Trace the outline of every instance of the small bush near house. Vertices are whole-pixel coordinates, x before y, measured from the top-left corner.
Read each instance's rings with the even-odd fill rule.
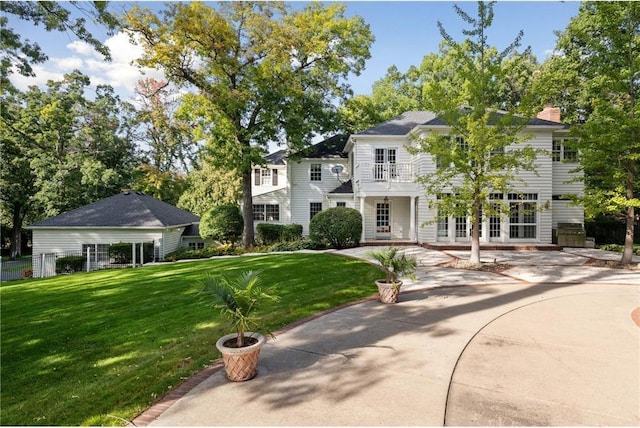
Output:
[[[67,257],[62,257],[56,260],[56,273],[69,273],[78,272],[82,271],[85,259],[83,256],[65,256]]]
[[[242,248],[233,246],[229,244],[224,244],[217,246],[208,246],[202,249],[196,250],[191,250],[186,248],[180,249],[166,256],[166,260],[170,261],[190,259],[195,259],[208,258],[226,255],[241,255],[246,251]]]
[[[320,212],[314,216],[309,225],[310,237],[312,241],[325,242],[330,246],[338,249],[358,246],[360,241],[362,229],[362,215],[356,210],[351,208],[341,207],[334,207]]]
[[[130,264],[132,261],[132,243],[118,243],[110,245],[109,249],[109,255],[112,260],[113,258],[113,263],[120,264]],[[145,263],[153,261],[154,251],[154,243],[143,243],[143,257]],[[141,255],[137,254],[136,257],[136,261],[139,261]],[[136,251],[138,252],[140,247],[137,244]]]
[[[261,223],[256,226],[258,242],[259,242],[263,245],[269,245],[280,242],[293,242],[302,239],[302,225],[297,224],[285,225],[277,224]]]
[[[292,224],[288,225],[284,225],[282,231],[281,240],[285,242],[289,242],[298,241],[302,239],[302,235],[303,229],[302,225],[296,224]]]
[[[307,250],[320,250],[326,248],[322,243],[314,241],[310,239],[300,239],[300,240],[289,242],[279,242],[272,245],[267,249],[272,252]]]
[[[278,224],[263,223],[259,223],[256,227],[257,235],[257,239],[260,244],[265,245],[270,245],[280,241],[280,237],[282,233],[282,225]]]
[[[200,223],[200,234],[203,239],[212,239],[224,243],[235,244],[240,238],[242,234],[244,224],[242,214],[238,205],[234,204],[224,204],[213,207],[202,216]]]

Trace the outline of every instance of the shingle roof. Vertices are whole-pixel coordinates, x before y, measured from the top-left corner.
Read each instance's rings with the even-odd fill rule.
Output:
[[[126,191],[101,200],[47,219],[29,226],[28,228],[49,227],[166,227],[196,223],[200,220],[198,216],[137,191]]]
[[[426,123],[436,118],[435,113],[426,111],[408,111],[399,116],[377,125],[359,133],[361,135],[406,135],[416,126]]]
[[[283,149],[276,152],[270,154],[265,157],[267,164],[278,165],[284,165],[285,161],[287,157],[287,152]]]
[[[349,194],[353,193],[352,179],[348,181],[343,183],[339,186],[333,190],[328,193],[335,194]]]
[[[346,158],[348,155],[343,151],[348,140],[348,135],[338,134],[334,136],[312,145],[305,148],[293,156],[298,159],[303,158]],[[276,165],[284,165],[285,161],[289,156],[284,149],[270,154],[265,157],[267,164]]]
[[[346,158],[347,154],[343,152],[349,135],[338,134],[334,136],[308,147],[301,152],[301,157],[306,158]]]
[[[434,126],[447,126],[446,122],[434,113],[427,111],[409,111],[395,118],[389,120],[359,133],[361,135],[406,135],[414,128],[419,125]],[[527,121],[528,126],[551,126],[568,128],[568,125],[537,118],[532,118]],[[505,112],[497,112],[498,115],[503,116]]]

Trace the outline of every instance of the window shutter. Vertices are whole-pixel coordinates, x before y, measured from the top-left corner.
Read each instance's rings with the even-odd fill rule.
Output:
[[[273,186],[277,186],[278,184],[278,171],[275,169],[273,169],[272,172],[272,184]]]
[[[261,183],[260,169],[254,169],[255,183],[256,186],[259,186]]]

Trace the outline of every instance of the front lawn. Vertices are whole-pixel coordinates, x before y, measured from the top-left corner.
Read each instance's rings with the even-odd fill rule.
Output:
[[[124,420],[130,420],[181,382],[220,357],[214,345],[219,336],[231,332],[212,305],[210,297],[203,291],[200,280],[204,274],[233,274],[246,270],[261,270],[264,285],[276,285],[273,293],[282,299],[263,308],[271,329],[276,330],[296,320],[345,303],[371,295],[375,292],[374,280],[381,275],[377,268],[363,262],[331,254],[288,254],[251,256],[178,263],[133,269],[100,271],[9,283],[1,287],[1,373],[2,377],[0,421],[1,425],[122,425]]]

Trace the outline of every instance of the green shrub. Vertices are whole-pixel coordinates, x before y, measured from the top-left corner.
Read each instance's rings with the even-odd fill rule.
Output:
[[[240,238],[242,234],[244,224],[242,214],[238,205],[234,204],[224,204],[213,207],[202,216],[199,229],[201,237],[206,240],[211,239],[224,243],[235,244]]]
[[[325,242],[330,246],[338,249],[358,246],[360,241],[362,229],[362,216],[357,210],[340,206],[321,211],[314,216],[309,225],[310,237],[312,241]]]
[[[78,272],[82,271],[85,260],[84,256],[67,256],[56,259],[56,273],[69,273]]]
[[[285,242],[289,242],[298,241],[302,239],[303,228],[302,225],[296,224],[291,224],[289,225],[284,225],[282,229],[281,240]]]
[[[109,255],[115,264],[132,264],[132,243],[122,243],[111,244],[109,248]],[[143,257],[145,263],[152,261],[154,256],[154,243],[143,243]],[[136,244],[136,262],[139,262],[140,258],[139,252],[140,248],[139,244]]]
[[[245,250],[239,247],[235,247],[230,244],[225,244],[217,246],[208,246],[202,249],[197,250],[193,250],[186,248],[182,248],[167,255],[165,259],[171,261],[187,259],[195,259],[208,258],[226,255],[239,255],[244,254]]]
[[[274,252],[275,251],[287,251],[310,250],[318,250],[326,248],[322,243],[314,241],[310,239],[300,239],[300,240],[288,242],[279,242],[272,245],[268,247],[268,251]]]
[[[615,244],[607,244],[603,245],[599,245],[598,248],[605,251],[614,251],[622,253],[624,251],[624,247],[623,245]],[[640,256],[640,245],[634,243],[633,248],[633,253],[636,255]]]
[[[280,242],[290,242],[302,239],[302,232],[303,230],[302,225],[296,224],[287,225],[264,223],[260,223],[256,226],[258,242],[264,245],[271,245]]]
[[[256,227],[258,242],[264,245],[270,245],[279,242],[281,239],[283,226],[279,224],[259,223]]]

